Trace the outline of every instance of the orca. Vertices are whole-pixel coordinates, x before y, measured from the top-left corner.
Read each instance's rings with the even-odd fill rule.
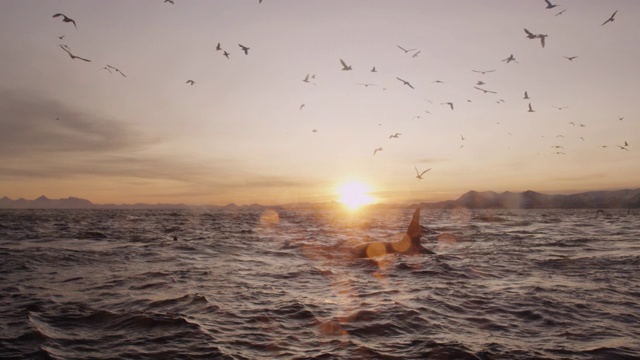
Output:
[[[375,242],[365,243],[357,245],[351,249],[351,253],[354,257],[361,258],[371,258],[393,253],[408,255],[431,254],[435,254],[435,253],[423,247],[420,242],[421,236],[421,228],[419,220],[420,216],[420,208],[416,208],[406,233],[401,240],[394,242]]]

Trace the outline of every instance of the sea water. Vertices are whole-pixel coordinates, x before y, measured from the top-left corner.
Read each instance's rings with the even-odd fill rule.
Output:
[[[407,228],[414,209],[372,207],[353,214],[340,209],[137,210],[0,210],[0,359],[635,359],[640,358],[640,213],[613,209],[596,217],[596,210],[422,210],[423,245],[437,255],[403,256],[392,254],[373,259],[352,259],[348,249],[363,241],[398,241]]]

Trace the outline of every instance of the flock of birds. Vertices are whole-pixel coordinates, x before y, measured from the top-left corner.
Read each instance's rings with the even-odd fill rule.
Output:
[[[524,28],[524,31],[527,39],[539,39],[542,48],[544,48],[548,34],[536,33]],[[91,62],[91,60],[74,54],[69,46],[65,44],[59,44],[60,48],[69,55],[72,60],[78,60],[86,62]],[[400,45],[396,45],[405,55],[410,55],[414,58],[418,57],[421,51],[416,48],[407,48]],[[52,18],[61,18],[62,22],[72,24],[77,31],[78,27],[76,21],[62,13],[55,13]],[[497,91],[489,90],[481,86],[486,85],[485,81],[478,81],[473,88],[485,94],[497,94]],[[107,70],[110,73],[117,73],[124,77],[127,77],[122,71],[111,65],[107,64],[98,70]],[[307,73],[301,81],[310,84],[315,84],[316,74]],[[353,65],[349,64],[343,59],[339,59],[342,71],[353,71]],[[215,48],[216,52],[222,51],[222,55],[229,59],[231,54],[218,42]],[[414,90],[416,89],[409,81],[396,76],[395,78],[404,86]],[[431,168],[421,171],[414,165],[416,174],[415,178],[422,180],[425,173],[431,170]],[[566,155],[562,150],[564,147],[560,145],[553,145],[555,155]],[[507,64],[512,62],[518,63],[514,55],[510,54],[509,56],[501,60]],[[483,75],[497,71],[496,69],[486,70],[477,70],[473,69],[470,71]],[[604,26],[609,23],[613,22],[618,11],[616,11],[600,25]],[[361,82],[355,84],[366,88],[378,86],[376,83],[365,83]],[[450,101],[446,101],[439,104],[449,107],[450,110],[455,110],[454,103]],[[249,47],[238,43],[240,49],[245,55],[249,55]],[[551,3],[549,0],[544,0],[546,4],[546,9],[553,9],[559,5]],[[627,141],[624,141],[624,145],[617,145],[621,150],[629,151]],[[389,136],[389,140],[398,138],[402,134],[397,132]],[[196,85],[196,80],[189,79],[184,83],[191,86]],[[531,102],[529,102],[527,112],[531,113],[535,111]],[[374,155],[383,150],[383,147],[376,147],[373,152]],[[575,60],[579,56],[564,56],[569,61]],[[523,99],[530,100],[529,94],[525,90]],[[371,73],[379,72],[374,65],[370,70]],[[568,108],[567,106],[553,106],[559,110]],[[164,3],[174,4],[174,0],[164,0]],[[565,9],[555,14],[555,16],[561,15],[567,10]],[[431,83],[444,83],[444,81],[436,80]],[[299,106],[299,111],[305,107],[304,103]],[[497,101],[497,103],[505,102],[502,98]],[[64,40],[64,35],[57,37],[61,40]],[[431,114],[429,110],[425,110],[426,114]],[[312,132],[317,133],[318,129],[313,129]],[[624,117],[617,117],[621,122]],[[575,122],[568,122],[572,125],[575,126]],[[465,137],[461,135],[461,140],[464,141]],[[422,116],[417,115],[413,118],[419,118]],[[584,124],[579,124],[580,127],[584,127]],[[607,144],[600,147],[606,148]],[[433,104],[430,100],[425,100]],[[262,4],[262,0],[258,1]]]

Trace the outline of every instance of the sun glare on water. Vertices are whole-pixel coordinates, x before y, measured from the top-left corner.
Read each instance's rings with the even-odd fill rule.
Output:
[[[369,195],[370,189],[367,185],[361,182],[353,181],[342,184],[338,187],[337,191],[340,196],[339,201],[351,210],[356,210],[365,205],[373,203],[374,199]]]

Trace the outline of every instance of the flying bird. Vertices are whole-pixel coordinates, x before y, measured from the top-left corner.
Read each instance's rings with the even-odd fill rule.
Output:
[[[63,14],[59,13],[56,14],[52,16],[53,18],[62,16],[63,17],[62,21],[65,22],[69,22],[73,23],[75,28],[77,29],[77,27],[76,22],[72,19],[68,17]]]
[[[480,81],[478,81],[476,85],[481,86],[485,84],[484,82]]]
[[[216,51],[218,51],[222,50],[220,42],[218,42],[216,47]]]
[[[372,86],[377,86],[376,84],[368,83],[356,83],[356,85],[361,85],[365,87]]]
[[[523,99],[530,99],[528,96],[527,90],[526,92],[525,90]]]
[[[375,65],[371,70],[371,72],[377,72]]]
[[[554,15],[557,16],[558,16],[562,14],[567,10],[565,9],[561,11]]]
[[[248,55],[248,50],[251,48],[241,45],[242,44],[238,44],[241,48],[243,52],[244,50],[245,55]]]
[[[507,58],[500,61],[506,61],[506,63],[508,63],[512,61],[517,62],[515,63],[519,63],[515,60],[515,58],[513,54],[509,54],[511,55]]]
[[[440,80],[434,80],[436,81],[432,81],[432,83],[442,83],[443,85],[444,82]]]
[[[416,58],[421,51],[420,49],[419,51],[418,51],[414,54],[413,54],[412,58]]]
[[[301,109],[306,105],[304,103],[300,105],[299,110],[303,110]]]
[[[564,57],[570,61],[573,61],[574,59],[578,57],[579,56],[574,56],[568,57],[566,56]]]
[[[552,106],[555,108],[559,110],[561,110],[569,107],[564,106],[566,107]]]
[[[492,70],[483,71],[475,70],[470,70],[477,73],[481,73],[483,76],[485,73],[494,72],[495,70],[496,69]]]
[[[396,133],[391,135],[390,134],[389,139],[393,138],[397,138],[402,134],[400,133]]]
[[[415,88],[409,83],[409,82],[402,79],[398,77],[396,77],[399,81],[403,82],[403,84],[408,86],[413,89]]]
[[[416,178],[420,180],[424,179],[422,178],[422,174],[423,175],[427,172],[431,170],[431,168],[428,169],[421,172],[418,171],[417,167],[414,166],[414,167],[416,171]]]
[[[491,91],[480,88],[476,86],[474,86],[474,88],[482,91],[486,94],[487,93],[491,93],[496,94],[496,92],[495,91]]]
[[[191,85],[192,87],[195,83],[195,81],[191,80],[187,80],[186,83]]]
[[[445,103],[441,103],[441,105],[449,105],[452,111],[453,109],[454,111],[454,104],[451,102],[443,102]]]
[[[346,64],[344,60],[340,59],[340,63],[341,63],[343,67],[342,70],[345,71],[352,70],[352,66]]]
[[[546,4],[547,4],[546,9],[551,9],[557,6],[558,5],[552,4],[549,0],[545,0]]]
[[[82,60],[86,62],[91,62],[91,60],[77,56],[73,55],[70,51],[68,46],[66,45],[58,45],[66,52],[67,52],[72,59],[77,59]]]
[[[174,6],[174,1],[172,0],[164,0],[164,3],[168,3],[166,2],[173,4]]]
[[[396,46],[405,52],[405,53],[409,53],[409,52],[417,50],[415,48],[413,49],[406,49],[402,47],[399,45]]]
[[[524,30],[527,35],[527,38],[531,39],[535,39],[537,35],[532,33],[533,32],[528,31],[525,27]]]
[[[541,45],[544,49],[545,45],[545,40],[548,35],[544,34],[539,34],[535,36],[538,38],[540,38],[541,42]]]
[[[379,148],[374,149],[374,151],[373,155],[375,155],[378,151],[382,151],[384,149],[381,147],[377,147]]]
[[[535,112],[532,108],[531,104],[530,102],[528,106],[529,108],[528,112]]]
[[[106,67],[110,68],[121,74],[124,78],[125,77],[127,76],[118,69],[112,66],[107,64]]]
[[[224,51],[223,54],[225,57],[229,59],[229,55],[231,55],[226,51]]]
[[[57,37],[61,40],[66,36],[64,35],[61,36]]]
[[[618,10],[617,10],[600,26],[603,26],[609,22],[613,22],[614,21],[614,17],[616,14]]]

